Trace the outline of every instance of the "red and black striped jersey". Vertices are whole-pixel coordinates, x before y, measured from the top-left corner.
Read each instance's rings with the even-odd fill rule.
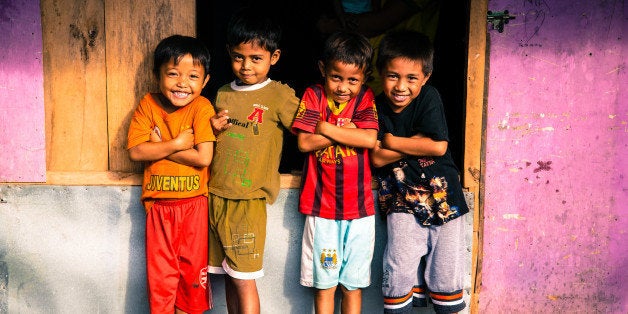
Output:
[[[304,214],[316,216],[328,219],[349,220],[374,215],[374,203],[371,185],[372,180],[368,149],[351,147],[339,144],[335,144],[326,148],[315,151],[309,153],[304,166],[302,188],[300,196],[299,211]],[[342,111],[332,110],[324,93],[323,86],[316,85],[306,89],[292,127],[293,131],[314,132],[318,121],[325,121],[338,125],[351,122],[359,128],[378,129],[377,117],[373,93],[368,87],[364,86],[358,95],[347,103],[341,105]]]

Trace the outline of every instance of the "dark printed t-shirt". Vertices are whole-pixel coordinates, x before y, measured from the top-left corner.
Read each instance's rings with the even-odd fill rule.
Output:
[[[468,212],[459,178],[458,171],[448,149],[444,156],[409,156],[398,161],[377,169],[375,174],[378,182],[378,199],[380,210],[383,215],[393,212],[402,212],[414,214],[423,225],[441,225]],[[436,141],[448,141],[448,134],[444,111],[440,96],[436,89],[428,85],[424,85],[418,97],[399,113],[394,113],[389,106],[389,102],[384,94],[380,94],[376,100],[380,128],[378,136],[380,140],[386,132],[395,136],[408,137],[420,134]]]

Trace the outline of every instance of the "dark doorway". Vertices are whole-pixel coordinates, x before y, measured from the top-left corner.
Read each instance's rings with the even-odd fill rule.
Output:
[[[306,87],[318,81],[320,77],[316,63],[324,37],[316,28],[316,22],[320,15],[331,13],[331,1],[296,1],[278,0],[256,1],[233,0],[229,1],[197,1],[197,36],[206,43],[212,55],[211,68],[211,79],[203,94],[213,102],[219,87],[233,80],[233,77],[225,47],[226,26],[233,12],[244,6],[250,5],[258,7],[261,12],[270,12],[280,23],[283,29],[282,54],[279,63],[271,70],[270,77],[275,80],[283,82],[291,86],[299,97]],[[450,142],[449,146],[456,165],[461,169],[463,165],[465,113],[465,100],[469,7],[469,2],[465,1],[450,7],[443,1],[439,22],[434,44],[436,50],[434,72],[429,83],[435,86],[442,95],[449,131]],[[304,156],[296,149],[296,137],[286,132],[286,135],[280,168],[280,173],[297,173],[301,170]]]

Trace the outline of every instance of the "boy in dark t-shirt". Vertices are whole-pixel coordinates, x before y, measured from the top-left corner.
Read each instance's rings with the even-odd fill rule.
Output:
[[[464,220],[458,218],[468,212],[457,171],[448,148],[448,135],[442,102],[436,89],[426,84],[432,72],[433,49],[426,35],[410,31],[398,31],[386,35],[379,46],[377,64],[382,79],[383,93],[376,98],[380,130],[378,136],[378,143],[371,156],[379,186],[378,197],[381,212],[387,219],[388,238],[384,256],[383,284],[384,308],[386,313],[410,313],[413,306],[426,306],[429,295],[437,313],[453,313],[464,309],[463,290],[464,260]]]

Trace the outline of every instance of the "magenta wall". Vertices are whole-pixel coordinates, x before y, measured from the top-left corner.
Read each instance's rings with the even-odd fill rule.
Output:
[[[485,172],[484,232],[480,313],[536,312],[591,313],[628,313],[628,308],[627,191],[628,100],[626,66],[626,37],[628,10],[623,1],[576,1],[570,0],[540,1],[491,0],[488,9],[496,12],[506,9],[517,18],[506,25],[503,33],[489,31],[489,64]]]
[[[0,0],[0,182],[44,182],[46,169],[45,160],[45,142],[43,84],[42,49],[42,37],[39,1],[27,0]]]

